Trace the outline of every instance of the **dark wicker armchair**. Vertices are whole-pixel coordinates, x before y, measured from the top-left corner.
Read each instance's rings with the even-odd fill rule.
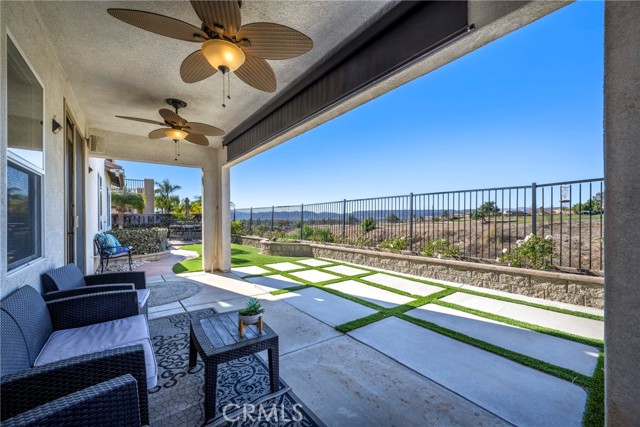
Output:
[[[44,273],[41,277],[45,300],[49,301],[57,299],[100,292],[112,291],[131,290],[137,294],[140,315],[148,313],[148,299],[151,293],[146,287],[146,274],[141,271],[108,273],[84,276],[78,267],[73,264],[68,264],[62,267]]]
[[[147,387],[148,381],[144,345],[140,343],[61,359],[47,364],[35,365],[43,350],[47,346],[54,331],[77,328],[139,316],[135,291],[115,291],[77,296],[46,302],[33,287],[24,286],[0,301],[0,387],[2,394],[0,409],[0,422],[3,426],[6,421],[60,398],[127,374],[131,375],[137,383],[137,400],[140,406],[140,424],[149,424]]]

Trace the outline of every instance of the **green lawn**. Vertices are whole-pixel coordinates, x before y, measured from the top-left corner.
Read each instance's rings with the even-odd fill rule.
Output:
[[[238,267],[256,265],[261,265],[273,263],[299,260],[305,258],[272,256],[260,254],[258,249],[251,247],[233,244],[231,246],[231,267]],[[181,249],[198,252],[199,257],[183,261],[174,265],[173,270],[174,273],[181,273],[202,271],[202,244],[184,245]]]

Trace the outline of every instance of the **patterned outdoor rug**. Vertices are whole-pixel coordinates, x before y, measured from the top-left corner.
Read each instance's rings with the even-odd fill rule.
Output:
[[[258,356],[248,356],[219,366],[216,419],[206,426],[244,427],[249,426],[294,426],[323,427],[324,425],[293,393],[290,388],[284,381],[280,380],[280,391],[270,394],[268,368]],[[189,315],[185,313],[164,317],[150,321],[149,325],[158,367],[158,385],[149,392],[149,403],[151,427],[178,426],[201,426],[205,422],[203,404],[204,365],[199,356],[196,367],[188,368],[189,340]],[[216,313],[208,308],[191,314],[200,318]],[[221,414],[226,406],[227,421]],[[251,406],[243,404],[254,405],[255,411],[251,413]],[[243,415],[244,408],[249,415]]]
[[[202,290],[201,285],[188,281],[168,281],[170,282],[154,283],[148,284],[147,286],[151,291],[148,304],[151,307],[167,304],[191,297],[197,294]]]

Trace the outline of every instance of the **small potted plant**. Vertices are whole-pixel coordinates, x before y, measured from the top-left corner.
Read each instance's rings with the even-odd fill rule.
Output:
[[[262,333],[262,313],[266,312],[262,307],[260,301],[254,298],[252,298],[247,301],[246,307],[238,312],[239,322],[239,328],[240,336],[244,335],[243,331],[245,326],[257,324],[259,328],[259,332]]]

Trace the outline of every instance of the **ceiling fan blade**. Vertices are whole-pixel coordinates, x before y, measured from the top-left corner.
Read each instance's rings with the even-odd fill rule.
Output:
[[[215,74],[218,70],[212,67],[201,52],[201,50],[197,50],[185,58],[180,67],[180,73],[182,80],[186,83],[194,83],[205,79]]]
[[[202,42],[210,37],[204,31],[188,23],[172,18],[154,13],[136,10],[111,8],[106,10],[110,15],[126,23],[150,32],[172,38],[192,42]]]
[[[152,120],[139,118],[125,116],[121,116],[117,115],[114,117],[130,120],[135,121],[152,124],[155,124],[163,126],[166,124],[164,123],[156,120]]]
[[[204,136],[200,134],[196,133],[192,133],[190,132],[185,139],[186,140],[195,144],[203,146],[207,146],[210,144],[209,143],[208,139]]]
[[[237,77],[247,84],[259,90],[267,92],[275,92],[277,86],[275,74],[270,65],[263,59],[247,54],[244,64],[234,72]]]
[[[189,132],[193,132],[198,134],[212,136],[220,136],[225,134],[224,131],[216,127],[207,124],[196,122],[187,122],[186,127]]]
[[[177,126],[182,127],[186,125],[186,121],[180,116],[169,109],[164,108],[159,110],[159,114],[162,116],[165,121],[169,123]]]
[[[192,6],[199,18],[212,30],[218,27],[223,27],[225,35],[231,37],[235,36],[239,30],[241,25],[241,17],[239,5],[237,0],[211,0],[209,1],[191,1]]]
[[[268,59],[279,60],[292,58],[303,54],[310,50],[313,46],[313,42],[308,36],[294,29],[281,25],[273,23],[260,22],[242,26],[236,37],[239,40],[248,39],[251,44],[239,44],[245,52],[262,59]]]
[[[147,136],[151,139],[157,139],[161,138],[166,137],[165,130],[169,128],[161,128],[150,132]]]

